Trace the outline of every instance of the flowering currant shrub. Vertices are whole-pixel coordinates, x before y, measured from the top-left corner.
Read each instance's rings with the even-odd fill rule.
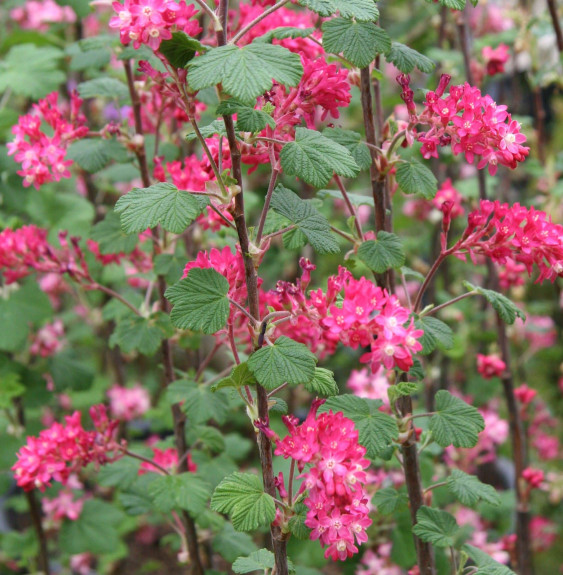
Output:
[[[56,574],[168,573],[215,574],[497,575],[555,573],[560,565],[563,482],[559,420],[562,404],[563,154],[560,150],[562,17],[554,0],[547,0],[549,10],[509,2],[329,0],[7,0],[0,9],[7,34],[0,44],[0,136],[6,145],[0,156],[0,432],[3,442],[0,572]]]

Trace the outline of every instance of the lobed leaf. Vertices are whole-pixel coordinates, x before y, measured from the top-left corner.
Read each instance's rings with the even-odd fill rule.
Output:
[[[326,51],[335,54],[341,54],[354,65],[361,68],[367,67],[375,58],[377,54],[387,53],[391,48],[391,40],[387,32],[370,21],[351,20],[343,18],[336,18],[324,22],[322,26],[323,34],[323,46]]]
[[[229,285],[226,278],[213,269],[192,268],[189,272],[187,277],[166,290],[165,296],[174,306],[171,313],[172,323],[179,328],[211,334],[215,333],[224,327],[229,316],[230,304],[227,296]]]
[[[296,86],[301,78],[303,71],[300,56],[280,46],[259,42],[242,47],[228,45],[210,49],[204,54],[197,57],[189,64],[188,81],[191,89],[198,90],[221,84],[224,91],[244,103],[255,104],[255,99],[273,87],[273,79],[283,85]]]
[[[499,495],[493,486],[482,483],[476,476],[470,475],[458,469],[453,469],[447,480],[447,487],[457,498],[462,504],[467,506],[472,507],[480,500],[492,505],[500,506],[500,499]]]
[[[405,263],[405,255],[400,238],[395,234],[383,231],[380,231],[377,235],[377,239],[363,242],[358,249],[358,257],[363,262],[371,269],[377,273],[382,273],[391,268],[399,268]]]
[[[280,154],[281,165],[286,174],[296,176],[308,183],[318,188],[327,185],[334,173],[346,177],[354,177],[359,173],[360,169],[348,149],[315,131],[304,128],[296,128],[295,141],[287,143],[283,148]]]
[[[419,162],[414,161],[412,162],[400,162],[396,169],[396,180],[401,190],[407,194],[413,194],[418,193],[428,200],[435,198],[438,187],[438,183],[432,171],[425,165]]]
[[[517,307],[514,303],[501,293],[476,286],[464,280],[463,284],[468,290],[475,291],[486,298],[486,299],[504,322],[510,325],[514,323],[517,317],[523,320],[527,319],[525,313]]]
[[[277,185],[271,200],[271,207],[274,211],[294,224],[304,235],[315,251],[322,254],[333,253],[338,253],[340,250],[338,243],[332,234],[328,220],[309,202],[303,200],[295,193],[281,185]]]
[[[479,433],[484,430],[484,419],[477,409],[445,390],[439,390],[435,397],[435,413],[430,420],[429,428],[436,442],[443,447],[450,445],[467,448],[474,447],[477,443]]]
[[[459,527],[454,517],[448,512],[425,506],[422,506],[416,513],[417,522],[413,529],[413,533],[418,536],[421,540],[432,544],[437,547],[453,547],[456,541],[456,537],[459,531]]]
[[[153,228],[160,224],[165,230],[178,234],[182,233],[191,222],[201,213],[202,205],[193,195],[186,191],[182,191],[172,184],[160,182],[147,188],[136,188],[120,198],[116,204],[115,211],[121,215],[121,221],[122,229],[128,233],[136,233],[141,232],[149,228]]]
[[[248,361],[248,366],[253,373],[259,383],[267,389],[272,390],[286,382],[293,385],[310,383],[315,374],[316,358],[305,345],[294,341],[285,336],[280,336],[273,345],[266,345],[251,355]]]

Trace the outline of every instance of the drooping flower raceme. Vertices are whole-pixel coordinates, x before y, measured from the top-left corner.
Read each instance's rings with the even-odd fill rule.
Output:
[[[413,365],[413,355],[422,349],[419,339],[423,334],[422,330],[416,329],[409,311],[401,305],[397,297],[389,294],[364,277],[356,280],[349,271],[341,266],[338,275],[329,277],[327,291],[315,290],[306,295],[307,281],[304,285],[300,280],[297,285],[279,281],[277,291],[265,294],[266,303],[277,309],[291,311],[293,316],[292,321],[280,325],[280,331],[290,337],[307,345],[322,356],[333,353],[339,342],[350,348],[370,347],[370,351],[361,356],[361,362],[370,364],[373,374],[383,366],[387,369],[397,368],[407,371]],[[308,265],[304,259],[300,263],[302,267]]]
[[[115,1],[112,6],[117,14],[110,19],[109,26],[119,30],[121,43],[125,45],[132,43],[136,50],[144,43],[154,50],[158,50],[162,41],[172,39],[172,31],[182,31],[191,36],[195,36],[202,31],[198,23],[193,17],[198,13],[194,6],[182,0],[178,3],[172,0],[125,0],[124,4]]]
[[[99,465],[115,460],[120,456],[119,447],[115,438],[118,422],[108,418],[105,406],[97,405],[90,408],[90,415],[94,423],[95,431],[86,431],[81,424],[81,413],[77,411],[72,415],[65,417],[65,425],[55,422],[50,428],[42,430],[38,437],[28,437],[27,442],[17,454],[17,461],[12,468],[18,485],[27,491],[38,488],[42,491],[54,480],[65,484],[71,475],[92,462]]]
[[[420,124],[431,126],[428,130],[417,134],[418,141],[422,143],[421,152],[424,158],[438,157],[438,148],[451,144],[454,155],[464,154],[467,161],[472,164],[477,160],[477,167],[481,169],[487,166],[491,175],[495,174],[499,164],[514,169],[529,153],[529,148],[522,145],[526,140],[526,136],[520,132],[520,124],[511,118],[505,105],[498,106],[489,95],[483,95],[479,89],[468,84],[452,86],[449,93],[444,94],[451,77],[443,74],[436,90],[427,92],[423,112],[418,115],[414,101],[414,93],[410,88],[410,79],[408,75],[402,74],[396,79],[403,88],[402,97],[409,109],[411,130]]]
[[[504,264],[509,258],[524,265],[531,276],[534,264],[539,268],[540,272],[537,282],[549,279],[552,283],[558,277],[563,277],[563,226],[553,223],[547,214],[532,207],[527,208],[517,203],[511,205],[497,201],[482,200],[478,209],[468,215],[468,225],[462,237],[453,248],[455,255],[463,258],[467,252],[473,259],[478,255],[485,255],[497,263]]]
[[[87,135],[89,130],[85,124],[87,119],[80,111],[82,101],[74,91],[71,95],[70,110],[68,115],[58,106],[58,92],[53,92],[33,106],[33,112],[20,117],[17,124],[12,128],[12,132],[15,136],[14,140],[7,145],[9,155],[14,155],[14,160],[22,164],[22,168],[18,173],[23,179],[24,188],[32,185],[38,190],[41,185],[54,181],[70,177],[69,167],[73,162],[66,159],[67,148],[70,143]],[[47,131],[43,123],[49,126]]]
[[[305,523],[312,530],[311,539],[319,539],[322,547],[327,547],[324,557],[344,560],[358,552],[357,545],[367,541],[366,529],[373,523],[368,516],[368,497],[364,489],[369,461],[365,457],[366,449],[358,443],[358,432],[354,427],[354,422],[339,413],[326,412],[318,415],[317,411],[324,400],[315,400],[305,421],[300,426],[295,416],[286,416],[282,419],[291,433],[277,444],[275,454],[294,459],[301,472],[309,464],[307,472],[303,474],[304,480],[301,488],[309,491],[304,501],[309,510]]]

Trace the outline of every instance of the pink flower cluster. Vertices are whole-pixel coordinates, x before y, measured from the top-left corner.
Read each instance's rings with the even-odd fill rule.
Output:
[[[265,34],[278,27],[307,28],[315,28],[316,21],[312,12],[299,12],[282,7],[265,18],[247,32],[241,39],[238,45],[248,45],[256,38]],[[250,5],[241,2],[235,10],[230,10],[229,15],[231,22],[230,30],[235,34],[265,11],[263,6]],[[309,58],[314,58],[320,55],[323,51],[321,46],[307,38],[294,38],[296,39],[273,40],[273,44],[279,44],[293,52],[302,54]],[[239,19],[235,27],[234,19]],[[313,37],[320,35],[313,33]]]
[[[50,428],[41,431],[38,437],[28,437],[26,445],[21,448],[17,454],[17,461],[12,468],[18,485],[27,491],[38,488],[42,491],[54,480],[66,484],[71,475],[92,462],[103,464],[118,458],[119,454],[114,452],[120,448],[115,439],[118,422],[109,420],[105,406],[97,405],[91,407],[89,412],[95,427],[95,431],[86,431],[81,424],[81,413],[77,411],[72,415],[64,417],[67,424],[53,423]]]
[[[178,454],[176,449],[170,448],[163,450],[153,447],[153,455],[152,459],[156,464],[170,472],[174,473],[178,464]],[[143,462],[140,467],[139,471],[139,475],[142,475],[148,472],[160,472],[158,467],[147,462]],[[189,452],[186,457],[187,467],[189,472],[193,472],[197,471],[197,466],[193,461]]]
[[[33,113],[19,117],[18,124],[11,129],[16,138],[7,145],[9,155],[15,154],[14,160],[22,164],[22,169],[17,173],[24,178],[23,184],[26,188],[32,185],[37,189],[44,184],[70,177],[69,167],[73,161],[65,160],[67,148],[72,141],[85,137],[89,130],[85,125],[86,117],[79,112],[82,101],[74,91],[71,95],[70,110],[68,117],[58,105],[58,92],[53,92],[44,99],[33,105]],[[49,136],[43,129],[42,122],[49,126]]]
[[[65,231],[59,234],[60,249],[56,249],[47,242],[47,230],[31,225],[14,230],[7,228],[0,233],[0,269],[8,285],[32,273],[33,270],[44,273],[54,273],[59,275],[67,273],[79,281],[83,278],[88,277],[88,271],[76,238],[72,238],[69,244]]]
[[[107,391],[110,402],[110,409],[112,416],[121,421],[130,421],[143,415],[150,409],[150,396],[147,390],[139,384],[129,388],[116,384]]]
[[[382,365],[376,372],[372,373],[366,368],[359,370],[352,370],[349,378],[346,385],[359,397],[382,400],[387,406],[389,402],[387,391],[390,385],[386,371]]]
[[[10,18],[22,29],[36,30],[42,32],[47,32],[50,23],[63,22],[72,23],[76,21],[76,15],[73,9],[69,6],[60,6],[53,0],[28,0],[25,4],[14,8],[10,12]]]
[[[504,372],[506,365],[504,361],[496,355],[489,355],[477,354],[477,370],[484,379],[491,379],[494,377],[501,377]]]
[[[64,487],[57,496],[51,499],[47,498],[42,498],[42,508],[46,517],[45,520],[48,525],[54,528],[60,527],[62,520],[66,518],[73,521],[77,520],[80,517],[85,499],[82,498],[74,499],[74,492],[70,489]]]
[[[505,72],[504,65],[509,59],[509,47],[506,45],[501,43],[498,47],[494,49],[489,46],[483,47],[482,54],[486,67],[486,71],[489,76],[492,76]]]
[[[30,348],[30,353],[44,358],[54,355],[60,351],[65,346],[64,333],[64,327],[63,323],[59,318],[53,322],[42,327],[34,336]]]
[[[530,276],[535,263],[540,271],[537,283],[547,279],[553,282],[558,277],[563,277],[563,226],[553,223],[546,213],[532,208],[527,208],[517,203],[511,206],[505,202],[482,200],[478,209],[468,215],[468,225],[462,237],[452,249],[453,253],[463,258],[465,253],[469,253],[472,258],[477,255],[485,255],[497,263],[504,264],[508,258],[525,265]]]
[[[306,272],[296,286],[287,282],[278,282],[277,291],[266,294],[266,303],[278,309],[291,311],[293,317],[291,322],[284,323],[280,328],[283,333],[307,345],[314,351],[318,351],[323,355],[334,353],[338,342],[350,348],[370,347],[370,351],[362,355],[361,361],[371,365],[372,372],[376,373],[383,365],[387,370],[397,367],[407,372],[413,363],[413,355],[423,348],[418,340],[424,333],[416,328],[408,310],[403,307],[396,296],[389,294],[364,277],[356,280],[349,271],[340,266],[338,275],[328,277],[328,291],[312,290],[307,298],[305,292],[313,265],[303,258],[300,263]]]
[[[522,478],[524,479],[531,489],[538,488],[541,486],[544,480],[544,472],[541,470],[528,467],[522,473]]]
[[[358,432],[354,427],[354,423],[340,412],[335,414],[330,411],[317,416],[317,410],[325,400],[315,400],[305,421],[300,426],[295,416],[284,416],[283,420],[290,434],[278,443],[274,453],[296,461],[300,472],[309,464],[302,487],[309,491],[304,503],[309,509],[305,523],[312,530],[311,539],[319,539],[322,546],[328,546],[325,552],[327,558],[345,560],[359,551],[356,545],[367,541],[366,529],[373,523],[368,515],[369,499],[364,489],[369,461],[365,457],[366,449],[358,443]]]
[[[119,2],[113,2],[112,6],[117,15],[110,19],[109,26],[119,30],[121,43],[127,45],[132,42],[135,49],[139,48],[144,43],[154,50],[158,50],[162,41],[172,39],[172,31],[182,31],[191,36],[197,36],[202,30],[194,16],[198,13],[194,6],[183,1],[177,2],[170,0],[125,0],[123,4]]]
[[[288,90],[284,86],[277,84],[258,101],[257,109],[261,109],[264,105],[269,104],[275,107],[271,115],[276,122],[276,128],[266,127],[259,136],[288,141],[293,141],[295,134],[295,127],[300,125],[304,120],[308,128],[314,129],[316,120],[324,121],[329,114],[333,118],[339,118],[339,108],[347,107],[351,100],[351,90],[348,78],[348,70],[340,67],[333,63],[327,64],[324,58],[310,59],[301,54],[304,72],[298,86]],[[259,142],[254,146],[243,146],[243,162],[252,165],[265,164],[272,161],[268,143]],[[276,158],[282,148],[277,144],[273,146]]]
[[[449,75],[442,75],[439,85],[436,90],[427,92],[423,112],[418,115],[414,101],[414,94],[410,87],[410,77],[403,74],[396,79],[403,88],[402,96],[409,110],[410,118],[410,128],[414,129],[417,124],[431,125],[430,129],[417,135],[418,141],[422,143],[421,152],[424,158],[438,157],[438,148],[451,144],[454,155],[463,154],[469,163],[473,163],[478,158],[477,168],[481,169],[488,165],[489,172],[494,175],[499,164],[514,169],[529,153],[529,148],[522,145],[526,140],[526,136],[520,132],[520,124],[511,118],[506,106],[498,106],[489,95],[482,95],[479,89],[468,84],[452,86],[448,95],[444,93],[451,79]]]

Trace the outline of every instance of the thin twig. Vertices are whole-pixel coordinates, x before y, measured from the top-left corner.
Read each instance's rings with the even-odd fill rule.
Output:
[[[431,315],[437,312],[462,300],[475,295],[479,295],[477,291],[471,291],[460,295],[452,299],[429,310],[425,315]]]
[[[554,0],[547,0],[548,7],[552,21],[556,37],[557,42],[557,46],[560,53],[563,53],[563,35],[560,23],[556,4]]]
[[[362,242],[364,239],[361,223],[359,220],[356,208],[351,201],[344,185],[341,178],[335,173],[333,177],[340,191],[346,204],[351,216],[353,216],[356,229],[359,238]]]
[[[121,450],[125,455],[149,464],[151,465],[166,475],[171,475],[170,472],[159,464],[148,458],[136,453],[134,453],[126,449]]]
[[[256,240],[255,244],[259,246],[262,238],[263,231],[271,200],[279,172],[279,171],[275,166],[272,171],[267,192],[265,199],[263,208],[261,214],[257,231]]]

